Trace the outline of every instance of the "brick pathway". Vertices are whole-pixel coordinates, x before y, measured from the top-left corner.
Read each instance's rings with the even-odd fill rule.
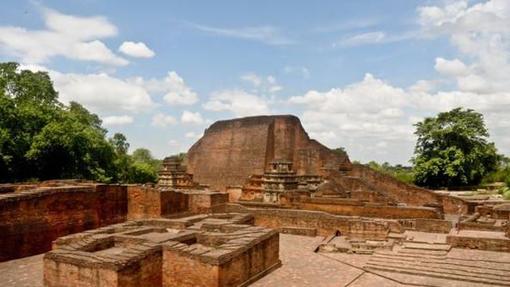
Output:
[[[39,287],[43,285],[42,282],[43,279],[42,260],[43,255],[37,255],[35,256],[27,257],[20,259],[3,262],[0,263],[0,286],[5,287]]]
[[[280,234],[280,257],[284,265],[256,282],[250,286],[260,287],[293,286],[297,287],[316,286],[324,287],[333,286],[363,287],[372,286],[379,287],[402,286],[394,281],[363,271],[358,268],[364,265],[371,256],[361,255],[351,255],[340,253],[314,253],[313,250],[322,239],[321,237],[311,237]],[[0,263],[0,287],[42,287],[42,255],[38,255]],[[477,260],[487,260],[487,265],[498,264],[506,268],[510,267],[510,255],[506,253],[457,249],[452,249],[447,258],[453,258]],[[408,282],[419,285],[424,284],[435,286],[482,286],[472,283],[427,277],[413,276],[408,274],[388,273],[381,272],[381,275],[404,282]]]
[[[323,237],[311,237],[280,234],[280,255],[283,265],[278,269],[267,275],[251,285],[255,287],[306,286],[345,286],[363,273],[363,271],[328,258],[313,252],[318,243],[322,241]]]

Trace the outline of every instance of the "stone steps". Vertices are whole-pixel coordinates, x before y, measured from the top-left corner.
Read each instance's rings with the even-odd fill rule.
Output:
[[[414,249],[432,251],[448,251],[451,249],[451,245],[447,244],[436,243],[432,244],[428,243],[404,242],[402,246],[403,249]]]
[[[396,273],[407,274],[417,276],[438,278],[441,279],[461,281],[468,282],[486,284],[500,286],[510,286],[510,281],[496,280],[489,279],[472,276],[466,276],[462,275],[431,271],[423,268],[415,268],[409,267],[381,265],[374,264],[369,262],[365,265],[364,269],[377,273],[377,271],[383,271],[387,272]]]
[[[404,265],[410,266],[419,264],[419,266],[423,267],[427,267],[433,269],[439,268],[440,270],[456,272],[457,271],[460,273],[464,272],[468,275],[473,274],[487,275],[489,277],[495,276],[497,278],[503,276],[507,276],[509,273],[505,270],[498,270],[486,268],[482,266],[466,265],[458,265],[450,264],[447,262],[438,262],[423,260],[413,260],[396,258],[380,257],[372,257],[369,262],[378,263],[388,263]]]
[[[450,266],[470,267],[475,268],[479,268],[487,270],[492,270],[502,272],[506,275],[510,274],[510,264],[504,264],[488,262],[484,262],[465,260],[449,258],[439,258],[429,257],[429,258],[414,256],[406,256],[391,254],[376,253],[371,258],[377,258],[398,259],[402,261],[414,262],[418,261],[426,263],[444,264]]]
[[[440,247],[440,250],[418,248],[414,249],[400,248],[394,251],[378,251],[371,256],[364,269],[377,273],[378,271],[383,272],[397,273],[401,274],[434,278],[500,286],[510,286],[510,269],[508,265],[499,266],[499,264],[457,259],[447,258],[445,247]]]
[[[418,250],[405,249],[401,249],[397,251],[399,254],[413,256],[430,257],[435,258],[440,257],[444,257],[446,256],[448,252],[446,251],[428,250],[430,251]]]

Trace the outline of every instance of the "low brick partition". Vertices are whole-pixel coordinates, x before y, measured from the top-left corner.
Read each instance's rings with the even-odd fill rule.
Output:
[[[200,287],[245,286],[282,265],[279,256],[279,235],[277,231],[258,227],[248,227],[244,225],[225,225],[197,235],[195,239],[185,242],[171,241],[163,245],[163,287],[179,286]]]
[[[404,231],[401,225],[397,220],[368,218],[347,216],[334,215],[329,213],[318,211],[287,209],[248,208],[240,204],[234,204],[230,203],[225,205],[222,209],[215,210],[218,212],[236,212],[252,214],[255,220],[255,225],[276,229],[282,227],[306,228],[315,229],[318,236],[328,236],[338,231],[343,235],[356,238],[375,240],[385,240],[390,232],[395,232],[400,233]]]
[[[322,211],[338,215],[371,217],[395,219],[408,218],[442,219],[442,215],[436,208],[416,206],[400,206],[381,204],[363,202],[355,199],[331,198],[315,198],[303,196],[299,196],[283,195],[285,205],[291,208],[309,210]]]
[[[8,260],[42,253],[50,250],[52,241],[59,237],[64,235],[111,224],[125,221],[127,212],[127,194],[125,186],[115,185],[70,185],[66,186],[28,188],[24,186],[11,192],[0,194],[0,261]]]
[[[84,287],[143,286],[153,287],[168,286],[240,286],[248,284],[280,266],[278,232],[270,229],[248,225],[254,221],[250,214],[223,214],[197,215],[188,217],[171,219],[149,219],[130,221],[66,236],[58,239],[54,243],[54,249],[44,255],[44,283],[46,287],[80,286]]]
[[[439,233],[448,233],[451,231],[452,227],[452,222],[447,220],[433,219],[415,219],[415,230],[418,231],[424,232]]]
[[[203,190],[179,190],[168,188],[159,188],[148,186],[130,185],[128,188],[128,219],[157,218],[180,213],[190,213],[194,214],[210,212],[213,207],[228,202],[228,193]]]
[[[504,232],[485,231],[473,230],[461,230],[458,232],[453,229],[447,237],[447,243],[453,247],[460,248],[475,249],[482,250],[495,251],[510,252],[510,238],[506,237]]]

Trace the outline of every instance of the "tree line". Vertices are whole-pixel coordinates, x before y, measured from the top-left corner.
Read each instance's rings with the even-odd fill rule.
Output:
[[[440,113],[434,117],[429,117],[415,124],[417,140],[413,157],[410,161],[413,166],[409,167],[398,165],[393,166],[387,163],[379,164],[373,161],[366,164],[372,168],[395,177],[403,181],[430,188],[460,188],[470,186],[476,186],[482,183],[504,182],[510,188],[510,158],[498,153],[494,143],[489,140],[489,134],[482,114],[470,109],[456,108],[450,111]],[[510,198],[510,191],[503,189],[504,196]]]
[[[20,70],[17,63],[0,63],[0,182],[13,182],[65,178],[87,179],[102,182],[156,182],[160,161],[153,158],[148,149],[137,149],[132,154],[128,154],[129,143],[123,134],[118,133],[109,138],[100,118],[75,101],[66,105],[60,102],[49,75],[45,72],[34,72],[27,70]]]

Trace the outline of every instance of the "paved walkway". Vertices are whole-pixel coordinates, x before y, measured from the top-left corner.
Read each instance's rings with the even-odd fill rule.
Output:
[[[330,286],[361,287],[376,286],[374,287],[404,286],[386,278],[396,279],[401,282],[409,282],[421,286],[482,286],[472,283],[395,273],[379,273],[387,278],[359,269],[372,257],[368,255],[352,255],[341,253],[314,253],[313,249],[322,241],[323,237],[311,237],[280,234],[280,257],[284,265],[256,282],[250,286],[261,287],[291,286],[298,287],[314,286],[326,287]],[[34,256],[0,263],[0,287],[42,287],[42,255]],[[502,268],[510,268],[510,254],[506,253],[468,250],[464,249],[452,249],[446,258],[457,258],[465,260],[486,261],[486,265],[497,264]]]
[[[37,255],[35,256],[27,257],[20,259],[3,262],[0,263],[0,286],[5,287],[38,287],[42,286],[43,274],[43,266],[42,261],[43,255]]]

